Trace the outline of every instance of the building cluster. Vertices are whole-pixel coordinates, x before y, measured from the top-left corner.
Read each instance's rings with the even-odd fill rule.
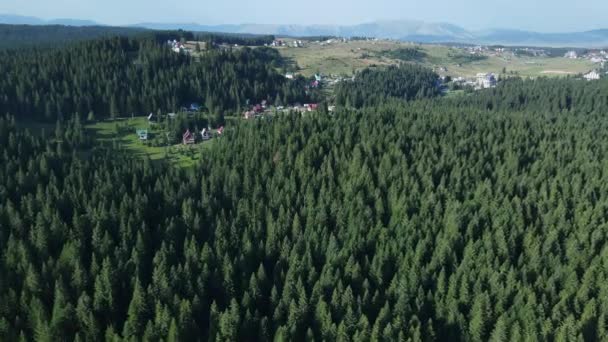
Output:
[[[287,46],[287,43],[283,40],[279,39],[275,39],[271,44],[266,44],[266,46],[279,47],[283,47]]]
[[[274,112],[291,112],[291,111],[300,113],[317,111],[319,109],[319,105],[317,103],[313,103],[300,105],[301,104],[296,104],[292,106],[279,106],[273,107],[265,103],[267,101],[263,101],[263,103],[252,106],[247,110],[243,112],[243,118],[247,120],[256,118],[260,118],[266,114],[270,114]]]
[[[573,50],[574,51],[568,51],[564,56],[565,58],[576,59],[585,59],[590,61],[593,63],[597,63],[602,65],[608,62],[608,52],[605,50],[590,50],[583,53],[578,52]]]
[[[342,37],[340,38],[332,38],[322,41],[316,41],[314,42],[322,46],[330,45],[338,43],[346,43],[350,40],[348,38]]]
[[[452,82],[461,86],[466,86],[471,87],[477,90],[484,89],[493,88],[497,86],[498,80],[494,73],[479,73],[473,78],[457,77],[452,79]]]
[[[588,81],[598,80],[602,77],[601,76],[600,72],[594,70],[590,72],[584,75],[582,77]]]
[[[583,56],[583,57],[594,63],[600,64],[602,68],[607,61],[608,63],[608,52],[604,50],[592,50],[588,52]]]
[[[178,53],[191,53],[192,51],[190,48],[186,47],[187,46],[183,43],[179,41],[175,40],[168,40],[167,43],[169,45],[173,52]]]
[[[201,130],[198,134],[187,129],[182,136],[182,143],[185,145],[190,145],[195,144],[200,141],[207,141],[211,139],[215,136],[216,137],[222,136],[224,132],[224,127],[222,126],[215,130],[215,131],[209,128],[205,128]]]
[[[497,79],[494,73],[478,73],[476,76],[476,87],[480,89],[492,88],[496,86],[497,84]]]
[[[265,46],[270,47],[292,47],[297,48],[304,47],[304,44],[302,40],[297,40],[289,41],[280,39],[276,39],[271,43],[269,44],[265,44]]]

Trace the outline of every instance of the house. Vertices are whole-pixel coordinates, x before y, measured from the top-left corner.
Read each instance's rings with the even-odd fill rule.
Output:
[[[294,75],[290,73],[288,73],[284,76],[288,79],[294,80],[292,79],[294,79]]]
[[[592,63],[602,63],[604,62],[604,58],[600,57],[591,57],[590,60]]]
[[[336,106],[334,105],[330,105],[332,106],[328,106],[328,111],[332,112],[335,111]]]
[[[254,117],[256,113],[254,113],[256,112],[252,110],[250,111],[245,111],[243,115],[245,119],[249,119]]]
[[[259,113],[263,112],[264,109],[262,105],[260,104],[258,104],[254,106],[253,110],[255,113]]]
[[[600,74],[595,70],[594,70],[588,73],[583,76],[586,80],[590,81],[593,80],[599,80],[600,78]]]
[[[210,139],[211,137],[208,130],[207,129],[203,129],[201,132],[201,137],[203,141],[206,141]]]
[[[189,108],[190,111],[196,111],[194,112],[200,111],[201,106],[200,105],[196,103],[192,103]]]
[[[497,82],[496,79],[495,75],[492,73],[478,73],[476,77],[477,81],[477,86],[482,89],[495,87]]]
[[[578,57],[578,55],[576,51],[568,51],[565,55],[564,57],[566,58],[573,59],[577,59]]]
[[[267,106],[268,102],[265,100],[264,99],[261,103],[261,106],[264,110]]]
[[[145,129],[138,129],[137,128],[136,133],[139,138],[139,140],[143,141],[148,140],[148,131]]]
[[[318,108],[318,104],[314,103],[316,104],[305,104],[303,105],[304,109],[304,111],[309,111],[307,112],[316,111]]]
[[[223,135],[224,129],[224,127],[222,126],[217,129],[217,134],[219,135]]]
[[[176,115],[176,113],[168,113],[167,116],[171,119],[175,119]]]
[[[194,144],[195,142],[195,136],[191,133],[189,129],[183,134],[183,144],[185,145]]]

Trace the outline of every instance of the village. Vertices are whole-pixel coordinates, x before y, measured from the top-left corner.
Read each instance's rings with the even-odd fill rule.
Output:
[[[303,81],[307,91],[321,89],[327,94],[336,84],[355,80],[356,76],[355,66],[350,74],[342,72],[323,72],[308,73],[298,65],[298,57],[307,50],[340,53],[341,49],[349,49],[351,53],[361,56],[374,55],[370,47],[378,46],[377,51],[383,53],[391,48],[404,46],[422,50],[433,64],[432,69],[439,75],[438,86],[444,94],[470,89],[474,91],[496,87],[506,77],[521,76],[519,72],[511,70],[507,72],[504,66],[501,71],[496,72],[496,63],[487,62],[496,60],[508,63],[526,58],[525,64],[540,63],[533,61],[551,59],[568,61],[593,66],[585,72],[563,71],[564,75],[576,76],[590,81],[599,79],[607,75],[606,65],[608,54],[605,50],[573,50],[521,47],[487,46],[480,45],[474,46],[453,44],[449,46],[423,46],[419,44],[399,42],[389,39],[330,37],[321,39],[276,38],[264,46],[278,49],[289,57],[295,56],[295,67],[283,74],[288,81]],[[213,128],[208,123],[201,129],[201,123],[191,118],[198,117],[204,110],[196,102],[182,107],[178,113],[168,113],[162,117],[151,113],[148,117],[149,128],[136,128],[135,133],[139,141],[144,144],[171,145],[178,142],[186,147],[205,143],[221,137],[224,133],[224,125],[219,125]],[[316,112],[322,109],[318,102],[286,104],[273,104],[266,100],[262,100],[257,103],[245,105],[245,109],[233,118],[245,120],[258,119],[284,113],[301,114]],[[171,40],[166,42],[175,53],[193,54],[206,48],[205,42],[186,42]],[[154,127],[159,124],[159,120],[178,121],[182,124],[174,125],[164,123],[163,129],[175,130],[174,126],[181,127],[179,141],[176,132],[165,133],[165,137],[152,138]],[[367,65],[373,67],[395,63],[380,57],[378,65],[374,63]],[[323,104],[323,111],[328,112],[335,111],[335,105]],[[540,76],[560,73],[561,71],[546,70],[539,73]],[[477,72],[473,74],[462,72],[474,65]],[[438,58],[432,55],[436,50],[444,54],[446,58]],[[220,48],[240,48],[237,44],[233,45],[221,44]],[[554,56],[561,50],[565,51],[561,56]]]

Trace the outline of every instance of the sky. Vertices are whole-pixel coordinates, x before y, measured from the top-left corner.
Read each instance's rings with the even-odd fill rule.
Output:
[[[146,22],[217,24],[237,24],[246,23],[269,24],[332,24],[349,25],[381,20],[397,20],[402,19],[452,23],[471,30],[480,30],[492,28],[503,28],[529,30],[544,32],[564,32],[608,28],[608,0],[493,0],[308,0],[304,1],[282,0],[77,0],[0,0],[0,13],[33,16],[45,19],[67,18],[93,20],[103,24],[122,25]]]

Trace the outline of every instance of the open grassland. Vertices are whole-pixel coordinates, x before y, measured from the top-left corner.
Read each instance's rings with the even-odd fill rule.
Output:
[[[153,161],[166,160],[177,166],[184,167],[194,166],[198,160],[200,156],[201,149],[208,149],[212,147],[215,142],[215,139],[193,145],[187,146],[180,144],[173,144],[166,146],[152,146],[150,141],[140,141],[138,137],[135,133],[136,129],[148,129],[151,138],[155,135],[160,135],[165,136],[164,132],[159,130],[156,126],[149,123],[146,117],[137,117],[130,119],[123,119],[111,121],[104,121],[93,124],[87,126],[88,131],[92,133],[96,141],[103,144],[113,144],[137,157],[144,158],[149,158]]]
[[[146,117],[137,117],[133,118],[123,118],[115,120],[110,120],[102,121],[86,125],[87,134],[91,134],[95,145],[110,146],[116,147],[140,159],[149,158],[153,161],[157,161],[166,160],[179,167],[190,167],[196,165],[200,157],[201,150],[211,149],[218,139],[213,139],[193,145],[186,146],[180,143],[178,144],[173,143],[166,146],[152,146],[151,141],[140,141],[136,133],[136,129],[148,129],[150,137],[165,137],[165,132],[160,130],[157,126],[149,123]],[[34,122],[18,122],[19,126],[24,128],[37,135],[52,136],[57,126],[53,124]]]
[[[391,41],[351,41],[344,43],[340,42],[324,45],[313,42],[306,42],[305,47],[300,48],[286,47],[277,48],[281,54],[298,67],[301,74],[309,76],[319,72],[328,75],[350,75],[355,71],[368,67],[395,64],[399,63],[399,59],[394,58],[388,51],[417,48],[427,56],[414,62],[437,70],[442,67],[448,70],[439,73],[452,76],[472,77],[481,72],[492,72],[500,75],[505,68],[508,74],[517,75],[525,77],[556,76],[572,75],[586,72],[594,68],[594,64],[587,60],[579,59],[575,60],[558,57],[520,57],[505,53],[501,54],[485,53],[482,60],[470,61],[465,50],[439,45],[428,45]]]

